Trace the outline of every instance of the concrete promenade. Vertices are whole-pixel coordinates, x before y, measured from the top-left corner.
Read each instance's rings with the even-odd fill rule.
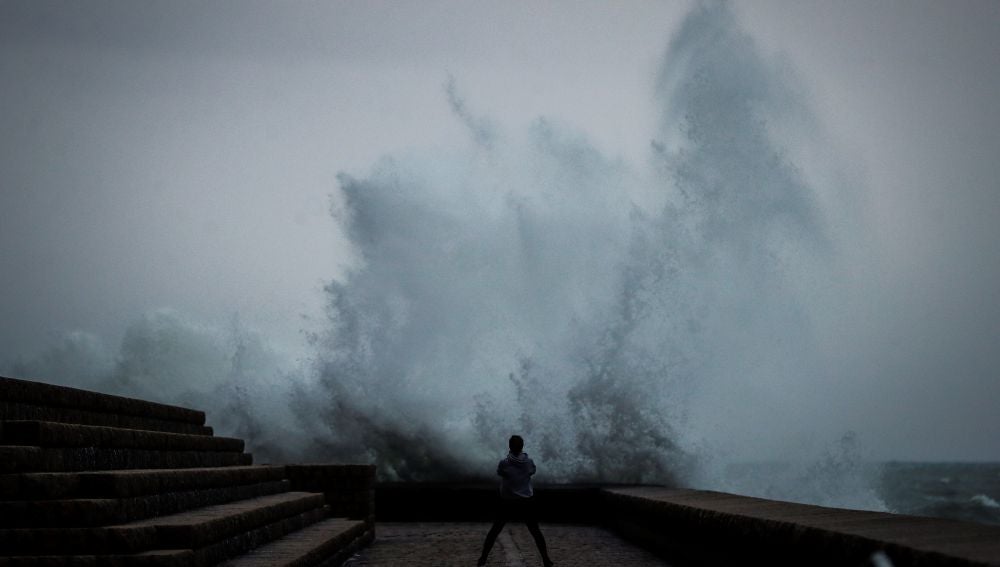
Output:
[[[490,523],[440,523],[424,522],[388,523],[378,522],[376,529],[376,541],[346,563],[344,567],[391,567],[403,565],[418,567],[474,567]],[[542,523],[540,527],[546,539],[550,555],[557,566],[593,567],[614,565],[644,567],[663,567],[668,565],[650,553],[623,540],[607,530],[593,526]],[[492,551],[488,563],[489,567],[540,567],[542,563],[533,540],[523,524],[513,523],[506,525]]]

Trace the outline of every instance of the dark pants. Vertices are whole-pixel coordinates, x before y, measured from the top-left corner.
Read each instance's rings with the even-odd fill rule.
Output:
[[[546,543],[538,525],[536,504],[533,498],[522,498],[508,499],[500,498],[497,505],[494,523],[486,536],[481,557],[485,559],[489,554],[498,536],[507,522],[514,521],[519,521],[524,523],[534,539],[545,565],[551,563],[547,553]]]

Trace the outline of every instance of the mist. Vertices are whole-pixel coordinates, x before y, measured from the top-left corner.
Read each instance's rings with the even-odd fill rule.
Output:
[[[643,482],[717,489],[832,505],[879,509],[877,460],[994,460],[1000,457],[1000,421],[989,406],[997,394],[997,253],[992,247],[998,199],[987,161],[959,163],[948,191],[923,186],[924,204],[912,204],[913,191],[892,192],[893,151],[869,155],[842,140],[875,137],[843,104],[801,53],[777,51],[772,23],[722,2],[675,9],[633,59],[644,79],[619,83],[630,98],[572,113],[587,84],[607,84],[609,76],[585,76],[575,92],[562,85],[547,111],[521,120],[459,58],[429,69],[431,92],[416,88],[405,108],[432,113],[433,137],[399,113],[342,123],[322,117],[304,132],[288,126],[307,118],[272,96],[245,98],[228,78],[254,77],[266,92],[285,80],[303,86],[293,100],[307,107],[326,72],[315,62],[338,51],[317,49],[302,66],[261,75],[261,64],[212,56],[194,84],[227,84],[220,99],[180,92],[173,96],[203,109],[184,118],[168,163],[146,154],[118,166],[96,147],[81,153],[63,136],[66,178],[56,170],[11,165],[4,200],[4,263],[31,276],[4,279],[4,312],[15,322],[43,321],[54,330],[12,337],[0,354],[2,373],[199,407],[221,433],[245,436],[260,461],[374,461],[384,479],[441,480],[485,478],[511,432],[522,433],[545,481]],[[70,222],[45,221],[50,234],[88,234],[87,246],[49,247],[17,212],[47,209]],[[64,273],[81,275],[57,287],[80,296],[42,304],[26,301],[29,282]],[[146,47],[178,78],[196,55],[156,34]],[[142,41],[119,37],[114,58],[101,60],[114,85]],[[153,182],[178,175],[186,190],[121,192],[104,184]],[[254,46],[254,57],[282,59],[302,46]],[[95,202],[122,212],[130,222],[92,229],[105,214]],[[739,468],[749,460],[781,463],[765,477]],[[7,113],[3,118],[39,140],[38,125]],[[32,192],[35,185],[64,185],[83,179],[79,191]],[[268,110],[263,120],[242,122],[236,108]],[[591,113],[629,115],[617,131]],[[8,157],[30,153],[13,138],[3,140]],[[122,123],[122,135],[143,147],[142,132]],[[222,129],[196,125],[198,115],[222,118]],[[218,171],[214,161],[232,151],[241,158]],[[995,156],[1000,143],[985,138],[979,151]],[[130,275],[118,294],[106,278]],[[316,161],[325,176],[295,170]],[[975,92],[997,91],[997,80],[984,81]],[[287,193],[289,180],[314,189]],[[5,59],[7,74],[29,73]],[[41,252],[52,267],[33,268]]]

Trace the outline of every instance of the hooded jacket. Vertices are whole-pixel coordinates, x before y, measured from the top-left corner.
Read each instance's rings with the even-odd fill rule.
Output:
[[[529,498],[533,496],[533,491],[530,480],[532,475],[536,473],[536,466],[526,453],[522,452],[518,455],[508,454],[506,458],[500,461],[497,468],[497,473],[501,478],[500,494],[502,498],[512,499],[519,498]]]

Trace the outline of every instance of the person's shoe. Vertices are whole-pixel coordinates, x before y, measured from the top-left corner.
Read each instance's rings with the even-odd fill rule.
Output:
[[[554,566],[554,562],[550,559],[544,559],[543,561],[544,567],[552,567]]]
[[[477,567],[482,567],[486,565],[487,563],[487,558],[482,556],[478,559],[477,563]]]

